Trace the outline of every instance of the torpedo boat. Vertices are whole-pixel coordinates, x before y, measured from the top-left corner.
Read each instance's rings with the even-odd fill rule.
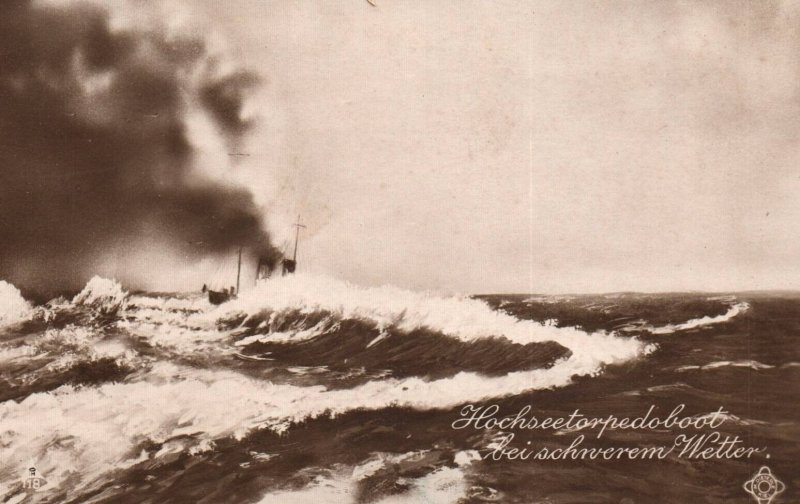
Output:
[[[238,252],[236,286],[220,290],[213,290],[204,284],[202,290],[203,293],[207,293],[209,302],[214,305],[219,305],[237,297],[240,289],[240,284],[242,260],[242,248],[240,245]],[[298,221],[292,226],[296,228],[293,252],[291,260],[284,254],[281,260],[281,275],[293,274],[296,270],[297,264],[297,255],[300,229],[307,227],[300,222],[300,218],[298,215]],[[256,283],[260,280],[269,278],[272,272],[272,263],[268,258],[259,257],[256,267]]]

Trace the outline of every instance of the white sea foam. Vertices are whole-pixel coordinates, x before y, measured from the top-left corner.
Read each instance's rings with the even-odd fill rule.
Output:
[[[116,323],[117,327],[136,337],[144,338],[152,345],[181,353],[190,354],[202,351],[230,352],[223,343],[232,336],[229,332],[217,330],[216,325],[202,318],[193,318],[192,315],[209,309],[211,305],[204,299],[196,297],[173,298],[161,296],[130,296],[125,303],[120,319]]]
[[[368,478],[376,474],[380,471],[389,466],[408,461],[422,461],[427,455],[430,450],[420,450],[418,451],[408,452],[400,454],[379,452],[374,454],[368,459],[364,461],[353,469],[352,474],[352,479],[356,481],[360,481]]]
[[[467,297],[445,297],[427,293],[420,293],[389,286],[373,288],[360,287],[326,277],[315,277],[299,274],[263,282],[256,288],[200,317],[211,318],[228,318],[239,312],[251,316],[266,312],[282,312],[295,311],[302,314],[326,312],[335,314],[339,319],[362,320],[382,330],[391,327],[402,332],[409,332],[418,329],[429,329],[463,341],[473,341],[480,338],[502,337],[519,344],[554,341],[573,351],[573,359],[586,366],[584,374],[592,374],[600,365],[620,362],[636,357],[645,352],[645,345],[633,338],[623,338],[601,332],[589,334],[574,328],[560,328],[552,324],[543,324],[528,320],[520,320],[512,316],[492,309],[483,301]]]
[[[459,468],[442,467],[420,478],[407,481],[410,487],[407,492],[387,496],[375,501],[375,504],[416,504],[420,503],[437,504],[456,504],[466,497],[468,488],[463,472]],[[344,504],[355,504],[359,502],[357,495],[356,480],[349,478],[345,475],[340,474],[329,477],[318,477],[309,485],[301,489],[272,492],[264,497],[258,504],[317,504],[321,502],[332,502]]]
[[[405,493],[388,496],[380,500],[377,504],[414,504],[423,502],[433,504],[456,504],[467,496],[468,486],[464,474],[461,469],[457,468],[444,467],[411,482],[411,489]]]
[[[265,496],[258,504],[318,504],[324,502],[331,502],[345,504],[355,503],[355,492],[354,483],[343,476],[336,478],[317,477],[311,484],[301,489],[293,490],[285,490],[272,492]]]
[[[205,329],[167,322],[163,316],[159,321],[146,321],[138,320],[135,316],[117,322],[117,327],[134,336],[146,339],[152,345],[180,353],[190,355],[200,352],[227,353],[233,353],[232,347],[228,348],[222,344],[230,338],[230,334],[211,328]]]
[[[179,297],[164,295],[133,295],[129,297],[128,306],[139,308],[149,308],[169,312],[184,312],[201,311],[207,309],[211,306],[208,302],[206,298],[195,295],[184,295]]]
[[[331,332],[337,330],[339,326],[339,322],[329,317],[327,317],[308,329],[298,328],[292,331],[279,331],[271,332],[266,335],[255,335],[246,337],[236,342],[235,346],[246,346],[257,342],[270,343],[277,343],[298,342],[312,339]]]
[[[477,450],[466,450],[457,452],[454,457],[454,461],[458,466],[463,467],[468,466],[477,461],[483,460],[480,454]]]
[[[33,394],[18,404],[12,401],[0,404],[0,464],[11,466],[19,460],[36,459],[36,465],[47,472],[49,480],[56,486],[76,468],[83,476],[85,485],[107,470],[132,465],[143,458],[136,444],[143,439],[161,442],[183,435],[192,436],[193,441],[179,444],[178,450],[191,450],[203,443],[229,436],[240,438],[252,429],[269,428],[282,433],[293,422],[298,422],[327,413],[338,414],[357,409],[378,409],[393,405],[427,409],[445,408],[491,396],[520,393],[529,390],[566,385],[574,371],[583,371],[577,362],[568,360],[552,369],[518,372],[499,377],[489,378],[473,373],[460,373],[450,378],[428,382],[418,378],[380,380],[370,382],[352,389],[328,390],[320,386],[305,387],[273,384],[267,381],[252,379],[234,372],[204,370],[157,362],[148,373],[141,373],[140,380],[126,383],[109,383],[89,388],[62,387],[50,393]]]
[[[18,359],[25,358],[31,358],[35,356],[35,350],[32,346],[24,344],[26,345],[9,346],[5,346],[0,347],[0,363],[4,363]]]
[[[76,305],[88,306],[94,308],[102,313],[113,313],[121,307],[122,307],[126,299],[127,295],[119,283],[113,280],[102,278],[98,276],[94,276],[86,285],[82,291],[73,298],[72,303]]]
[[[0,326],[6,325],[20,321],[27,317],[31,311],[31,306],[23,297],[18,289],[13,285],[0,279]]]
[[[126,308],[125,293],[115,282],[93,279],[74,302],[104,309],[122,309],[125,320],[117,325],[188,353],[197,348],[198,333],[203,345],[236,348],[227,341],[233,331],[216,331],[216,320],[242,311],[247,317],[266,312],[330,313],[340,320],[357,319],[383,329],[390,327],[403,333],[424,327],[463,341],[499,336],[520,344],[554,341],[570,349],[571,355],[547,369],[514,372],[494,378],[464,371],[451,377],[433,381],[416,378],[374,380],[351,389],[328,390],[324,387],[275,384],[230,371],[193,368],[158,361],[129,377],[124,383],[107,383],[94,387],[63,386],[53,392],[33,394],[19,403],[10,401],[0,405],[0,466],[12,467],[21,460],[33,460],[55,487],[77,470],[83,481],[69,483],[73,491],[84,490],[102,474],[158,455],[141,451],[141,441],[168,442],[165,449],[197,453],[213,449],[213,440],[231,436],[238,439],[254,429],[268,428],[281,433],[292,424],[328,413],[334,415],[358,409],[373,410],[394,406],[422,409],[448,408],[488,398],[568,385],[574,376],[599,373],[605,365],[634,359],[653,349],[637,340],[600,332],[590,335],[579,330],[521,320],[495,311],[481,301],[468,298],[450,298],[415,293],[391,287],[365,289],[329,279],[317,279],[300,275],[271,281],[229,303],[203,314],[171,309],[157,303],[140,303],[140,308]],[[419,481],[420,488],[433,485],[450,474],[444,469]],[[108,354],[119,354],[122,348],[111,345]],[[193,341],[183,348],[180,341]],[[443,489],[442,496],[452,496]]]
[[[555,304],[573,301],[577,297],[568,295],[538,295],[529,297],[523,300],[523,302],[528,303],[551,304]]]
[[[749,368],[755,370],[771,369],[775,366],[752,360],[739,360],[737,361],[717,361],[702,365],[687,365],[676,368],[677,372],[695,370],[707,370],[728,367],[734,367]]]
[[[731,306],[726,313],[715,316],[705,316],[700,318],[692,319],[686,322],[679,324],[673,324],[657,327],[651,326],[644,328],[653,334],[670,334],[675,332],[688,330],[729,321],[740,314],[746,312],[749,308],[748,302],[739,302]]]
[[[520,344],[554,341],[568,348],[573,353],[568,361],[550,372],[554,375],[571,374],[590,375],[599,372],[604,365],[623,362],[653,350],[638,340],[601,332],[589,334],[575,328],[559,328],[554,324],[523,320],[492,309],[482,301],[466,297],[446,297],[414,292],[393,287],[363,288],[329,278],[299,274],[270,280],[247,292],[243,292],[240,298],[206,311],[167,310],[152,301],[131,300],[129,309],[118,325],[134,335],[147,338],[153,344],[188,353],[210,349],[230,351],[224,347],[247,345],[258,341],[291,343],[310,339],[334,331],[342,320],[359,320],[385,334],[388,328],[401,332],[428,329],[467,342],[486,337],[501,337]],[[231,345],[239,330],[224,331],[217,328],[219,320],[242,319],[246,322],[254,317],[264,318],[259,325],[265,333],[248,336]],[[277,324],[281,330],[270,331]]]

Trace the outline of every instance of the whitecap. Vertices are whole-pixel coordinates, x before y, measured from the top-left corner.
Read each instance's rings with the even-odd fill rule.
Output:
[[[736,361],[717,361],[702,365],[687,365],[676,368],[676,371],[680,372],[694,370],[708,370],[729,367],[749,368],[755,370],[773,369],[775,366],[763,363],[753,360],[738,360]]]
[[[678,324],[670,324],[658,327],[648,326],[642,328],[656,335],[670,334],[675,332],[689,330],[726,322],[747,311],[751,306],[746,302],[740,302],[730,306],[727,312],[723,314],[715,316],[706,316],[694,319]]]
[[[13,285],[0,279],[0,326],[14,323],[23,320],[30,314],[32,307],[23,297],[20,291]]]

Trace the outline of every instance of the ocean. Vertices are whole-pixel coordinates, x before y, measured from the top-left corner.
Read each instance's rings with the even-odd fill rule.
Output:
[[[300,274],[267,281],[220,306],[210,305],[203,295],[129,292],[115,281],[94,277],[79,294],[36,306],[24,300],[14,286],[0,281],[0,498],[2,502],[139,503],[611,503],[755,502],[746,488],[774,493],[774,502],[796,501],[800,484],[800,413],[800,293],[703,294],[509,295],[451,297],[390,287],[362,288],[330,278]],[[763,467],[782,486],[780,494],[753,479]]]

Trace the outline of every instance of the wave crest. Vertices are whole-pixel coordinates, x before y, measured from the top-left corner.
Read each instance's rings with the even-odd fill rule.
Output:
[[[260,283],[256,288],[204,315],[215,321],[230,321],[239,315],[243,325],[252,325],[254,320],[268,321],[288,312],[306,316],[312,314],[329,313],[339,320],[358,320],[374,326],[381,331],[391,328],[404,333],[420,329],[434,331],[459,340],[469,342],[482,338],[503,337],[514,343],[524,344],[553,341],[573,350],[587,343],[587,338],[597,341],[589,345],[592,352],[602,361],[618,362],[639,355],[643,345],[635,338],[622,338],[602,332],[590,334],[575,328],[520,319],[493,309],[484,301],[464,296],[449,297],[406,290],[391,286],[373,287],[361,287],[330,278],[298,274]]]
[[[72,303],[75,305],[91,307],[102,314],[113,314],[123,307],[127,297],[127,293],[117,281],[96,276],[94,276],[86,285],[82,291],[73,298]]]
[[[0,462],[9,466],[17,460],[34,460],[54,486],[66,485],[71,476],[65,468],[81,467],[81,482],[69,483],[73,490],[91,488],[103,473],[160,457],[163,449],[191,452],[213,448],[213,441],[227,437],[240,438],[257,429],[269,429],[279,433],[310,419],[357,410],[376,410],[394,406],[426,410],[451,408],[467,402],[568,385],[576,375],[599,374],[606,365],[626,362],[648,353],[653,348],[636,339],[603,332],[588,333],[578,329],[522,320],[495,310],[481,300],[413,292],[393,287],[364,288],[331,279],[301,275],[270,280],[221,307],[199,309],[197,296],[179,303],[163,299],[130,298],[116,281],[94,277],[72,303],[105,313],[120,312],[114,328],[135,337],[146,336],[152,344],[168,343],[180,357],[196,357],[200,347],[222,354],[236,349],[235,340],[246,329],[256,327],[268,335],[273,331],[287,333],[287,337],[316,338],[318,333],[330,334],[338,321],[355,321],[392,334],[388,343],[422,329],[467,343],[499,337],[518,344],[554,342],[571,352],[548,368],[513,371],[493,376],[463,370],[445,378],[430,379],[416,375],[376,379],[345,389],[274,383],[237,372],[166,363],[156,358],[145,366],[127,366],[120,382],[101,381],[95,386],[64,385],[51,391],[34,393],[17,402],[0,403]],[[86,338],[93,347],[106,341],[103,326],[93,328]],[[125,353],[124,346],[111,346],[104,366]],[[76,347],[84,348],[82,334],[76,334]],[[94,368],[80,370],[81,375],[94,376]],[[42,419],[33,424],[29,420],[35,415]],[[367,348],[372,338],[362,338]],[[79,351],[80,362],[88,357]]]
[[[24,299],[20,291],[13,285],[0,279],[0,326],[16,322],[24,319],[31,309],[31,305]]]
[[[657,335],[669,334],[680,331],[695,329],[710,325],[726,322],[747,311],[751,306],[746,302],[740,302],[731,305],[727,312],[721,315],[713,316],[706,316],[694,319],[678,324],[670,324],[659,327],[647,327],[646,330]]]

